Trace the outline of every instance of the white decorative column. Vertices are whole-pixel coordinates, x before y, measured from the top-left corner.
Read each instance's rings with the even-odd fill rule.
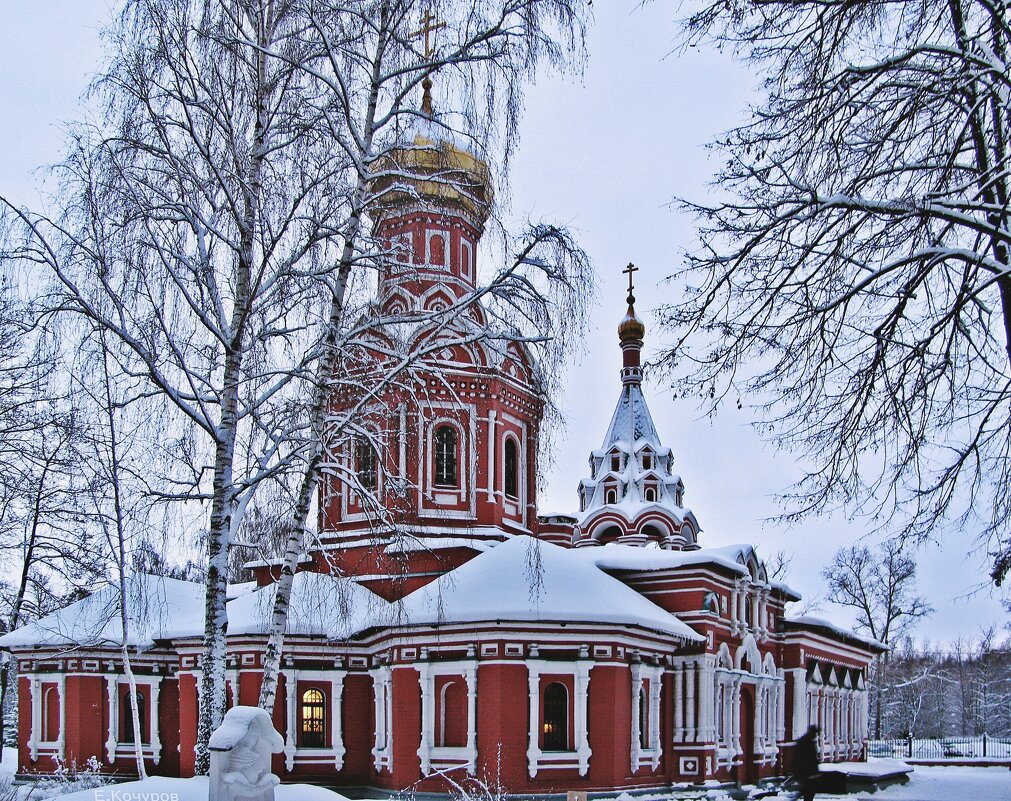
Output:
[[[738,755],[743,754],[743,749],[741,741],[740,712],[741,706],[741,677],[734,675],[731,680],[731,685],[732,699],[730,705],[731,743],[731,747],[734,753]]]
[[[777,746],[785,740],[785,671],[778,668],[777,687],[776,731],[776,740]]]
[[[285,767],[288,772],[293,771],[297,745],[296,736],[298,717],[297,671],[292,668],[286,668],[281,671],[285,678],[286,700],[286,739],[283,751],[285,755]]]
[[[332,671],[333,678],[331,685],[331,741],[334,754],[335,771],[340,771],[343,767],[346,750],[343,739],[342,722],[342,707],[343,685],[346,671],[340,670]]]
[[[649,710],[648,720],[650,729],[648,742],[652,751],[651,762],[651,767],[655,771],[659,765],[661,749],[660,736],[660,701],[663,671],[661,667],[656,667],[653,672],[650,683],[649,700]]]
[[[29,742],[30,757],[33,762],[38,759],[39,742],[42,735],[42,711],[41,680],[35,676],[31,676],[29,681],[31,700],[31,722]]]
[[[149,686],[150,698],[149,705],[150,745],[152,749],[153,764],[158,765],[161,757],[162,745],[160,738],[160,713],[159,709],[160,691],[160,686],[163,679],[160,675],[153,678]],[[143,720],[140,725],[143,726]]]
[[[528,686],[529,708],[528,747],[527,751],[528,767],[528,772],[531,779],[535,778],[538,768],[538,762],[541,755],[538,736],[539,724],[539,669],[528,663]]]
[[[467,756],[468,762],[467,771],[472,775],[476,775],[477,747],[477,666],[475,661],[466,669],[465,676],[468,696],[467,703],[468,728],[467,741]]]
[[[431,752],[434,745],[435,712],[434,693],[434,676],[431,675],[431,664],[426,662],[414,665],[419,674],[419,679],[421,694],[421,724],[420,743],[418,752],[421,772],[426,776],[431,773]]]
[[[698,718],[701,716],[696,714],[696,688],[698,672],[695,660],[690,660],[685,664],[686,698],[686,719],[685,726],[686,734],[684,739],[688,742],[699,742]]]
[[[401,403],[399,407],[398,467],[398,471],[399,477],[403,480],[407,478],[407,408],[405,403]]]
[[[391,699],[391,693],[392,669],[386,665],[370,671],[374,684],[375,720],[375,744],[373,749],[374,765],[378,772],[384,764],[392,770],[392,750],[389,746],[392,738],[392,721],[389,715],[392,706]]]
[[[806,731],[809,724],[808,707],[808,697],[806,679],[806,670],[802,668],[793,668],[788,671],[791,676],[791,683],[793,694],[793,704],[791,728],[791,739],[796,740]]]
[[[672,676],[674,711],[674,717],[673,738],[674,742],[683,742],[686,736],[685,715],[686,702],[685,677],[685,667],[683,662],[679,660],[675,664]]]
[[[487,495],[488,502],[494,502],[495,478],[496,473],[495,468],[496,458],[498,451],[495,435],[497,411],[490,410],[488,420],[488,451],[487,470],[488,474]]]
[[[631,677],[630,685],[631,691],[631,731],[630,754],[630,769],[633,774],[638,770],[641,753],[641,739],[642,695],[641,691],[642,687],[641,665],[633,663],[630,667]]]
[[[574,713],[576,729],[576,746],[579,765],[579,774],[583,776],[587,775],[589,759],[592,753],[588,742],[588,686],[590,679],[589,673],[593,665],[592,661],[586,660],[578,660],[576,664],[575,680],[576,700]]]
[[[61,762],[65,760],[66,724],[66,710],[65,675],[61,672],[57,678],[57,690],[59,706],[59,734],[57,740],[57,749],[58,757]]]
[[[118,677],[114,674],[106,674],[106,681],[109,715],[109,727],[108,738],[105,744],[108,761],[111,763],[115,761],[118,742],[118,724],[119,720],[118,695]]]
[[[699,707],[698,730],[699,740],[706,743],[715,741],[715,659],[710,655],[704,655],[700,660],[699,683]]]

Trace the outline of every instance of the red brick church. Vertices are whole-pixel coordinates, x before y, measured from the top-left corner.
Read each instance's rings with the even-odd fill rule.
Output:
[[[476,334],[492,323],[481,304],[465,302],[476,285],[478,250],[491,199],[486,167],[477,157],[430,134],[392,156],[405,178],[376,181],[373,229],[390,254],[379,281],[375,315],[388,321],[368,334],[352,370],[362,375],[425,341],[425,362],[365,405],[350,391],[333,396],[332,420],[353,413],[357,434],[334,445],[319,499],[319,550],[306,554],[295,582],[274,722],[287,744],[273,767],[283,781],[313,782],[339,788],[436,791],[472,777],[514,793],[653,788],[710,780],[747,782],[787,772],[793,741],[813,723],[821,727],[824,760],[861,759],[867,722],[866,670],[880,646],[819,619],[785,617],[785,605],[800,596],[770,577],[752,545],[704,548],[699,521],[685,503],[685,486],[651,416],[641,385],[640,351],[645,332],[631,297],[617,333],[623,356],[614,414],[590,460],[571,515],[537,514],[537,443],[544,410],[537,368],[522,345]],[[1,638],[19,670],[19,771],[42,774],[95,756],[110,772],[133,774],[133,742],[140,737],[151,774],[186,775],[193,773],[202,630],[202,586],[155,576],[135,576],[134,639],[141,731],[134,731],[119,647],[114,591],[110,588]],[[270,564],[258,564],[257,587],[230,600],[227,668],[229,703],[256,705],[272,597]],[[448,326],[432,328],[432,314],[444,311]]]

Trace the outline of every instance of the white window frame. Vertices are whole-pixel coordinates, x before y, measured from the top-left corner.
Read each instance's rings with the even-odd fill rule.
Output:
[[[528,774],[532,780],[541,770],[578,768],[580,776],[587,776],[591,754],[588,736],[588,689],[593,662],[588,660],[563,661],[527,660],[528,675],[529,720],[527,757],[528,761]],[[574,750],[562,752],[545,752],[540,748],[539,735],[542,724],[542,697],[540,682],[542,675],[572,676],[574,693],[572,694],[574,727],[573,734]]]

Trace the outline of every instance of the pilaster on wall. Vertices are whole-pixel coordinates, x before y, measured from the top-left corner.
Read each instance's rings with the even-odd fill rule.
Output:
[[[809,724],[808,706],[809,702],[807,689],[806,668],[793,668],[788,671],[791,677],[791,683],[793,694],[793,705],[790,737],[795,740],[801,736],[807,729]]]
[[[372,751],[375,769],[377,772],[384,768],[392,772],[393,765],[392,728],[392,670],[390,666],[382,666],[369,672],[373,679],[374,685],[375,719],[375,743]]]

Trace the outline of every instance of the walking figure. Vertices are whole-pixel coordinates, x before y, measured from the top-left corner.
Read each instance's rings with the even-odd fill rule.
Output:
[[[804,801],[813,801],[819,776],[819,758],[817,742],[819,731],[817,726],[812,725],[805,734],[796,740],[793,763],[793,774],[799,785]]]

